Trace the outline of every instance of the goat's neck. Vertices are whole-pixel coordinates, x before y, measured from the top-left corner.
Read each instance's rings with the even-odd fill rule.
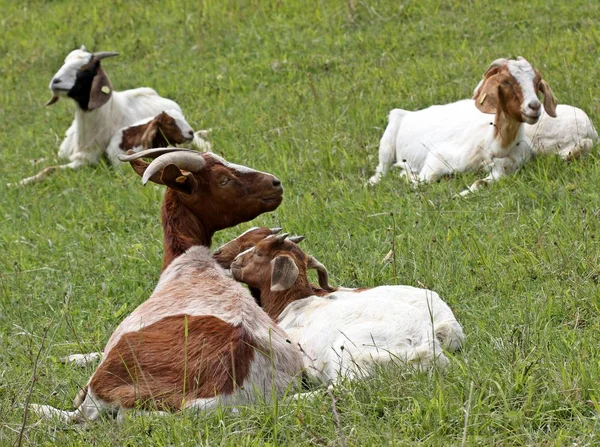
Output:
[[[171,262],[171,261],[185,252],[189,248],[196,245],[200,245],[210,247],[212,238],[214,231],[207,228],[203,222],[183,203],[177,192],[168,188],[163,202],[162,215],[162,220],[164,244],[163,271]]]
[[[115,122],[120,120],[119,111],[115,109],[114,101],[112,96],[107,103],[97,109],[91,110],[83,110],[77,106],[75,117],[77,140],[79,150],[85,151],[87,149],[96,146],[103,149],[107,146],[112,136],[117,129]]]
[[[270,290],[270,285],[260,288],[260,301],[264,311],[275,321],[276,321],[285,308],[294,301],[314,295],[314,287],[305,279],[299,277],[295,284],[289,289],[285,291],[275,292]]]
[[[500,108],[495,115],[494,128],[494,139],[498,142],[500,149],[505,149],[514,143],[522,123],[509,116],[503,111]]]

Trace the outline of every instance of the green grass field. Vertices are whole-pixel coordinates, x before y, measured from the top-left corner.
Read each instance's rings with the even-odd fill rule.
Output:
[[[462,201],[451,198],[478,177],[467,174],[413,190],[392,172],[375,188],[363,187],[377,164],[378,143],[391,108],[415,109],[468,97],[492,59],[523,55],[541,70],[561,102],[580,106],[600,123],[599,3],[586,0],[533,0],[528,2],[406,1],[360,0],[310,2],[189,0],[85,2],[0,0],[0,56],[0,445],[14,445],[23,429],[23,445],[392,445],[600,445],[599,279],[600,275],[600,172],[597,155],[568,164],[554,157],[537,158],[517,173]],[[24,188],[5,187],[53,162],[62,136],[72,120],[74,103],[64,100],[47,109],[43,105],[50,95],[47,85],[69,51],[83,43],[91,50],[119,51],[122,55],[103,64],[117,90],[147,85],[180,103],[190,123],[197,129],[213,127],[213,149],[232,161],[276,174],[285,186],[285,200],[277,211],[216,235],[216,246],[254,224],[277,225],[307,237],[302,246],[328,266],[334,285],[406,284],[433,288],[450,304],[468,336],[463,351],[454,356],[446,375],[411,375],[389,366],[370,379],[335,388],[339,425],[334,417],[330,395],[291,405],[271,403],[229,412],[131,418],[121,425],[107,417],[84,428],[43,421],[30,414],[24,425],[25,402],[47,403],[66,409],[94,369],[61,365],[56,359],[69,353],[100,350],[118,323],[150,294],[158,278],[162,253],[159,211],[163,188],[153,185],[144,186],[128,166],[117,172],[106,165],[57,174],[44,183]],[[381,261],[395,246],[395,262]]]

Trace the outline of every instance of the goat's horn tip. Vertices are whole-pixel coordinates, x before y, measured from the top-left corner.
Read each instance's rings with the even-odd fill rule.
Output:
[[[282,231],[283,228],[281,227],[275,227],[270,229],[272,233],[272,234],[276,234]]]
[[[55,95],[53,95],[46,103],[45,105],[48,106],[52,105],[58,101],[59,99],[59,97]]]

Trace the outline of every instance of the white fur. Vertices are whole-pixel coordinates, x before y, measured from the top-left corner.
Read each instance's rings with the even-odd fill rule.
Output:
[[[538,122],[533,125],[525,125],[525,132],[532,142],[534,153],[539,154],[559,154],[562,159],[569,160],[588,154],[599,141],[597,132],[588,115],[582,110],[574,106],[559,104],[556,109],[557,117],[552,119],[544,112]]]
[[[521,125],[514,141],[505,148],[501,148],[501,141],[494,136],[494,115],[483,113],[476,108],[474,100],[468,99],[444,105],[436,105],[417,112],[395,109],[390,112],[388,125],[380,142],[379,161],[375,174],[368,182],[375,185],[394,163],[403,170],[402,174],[413,183],[434,181],[443,176],[459,172],[479,171],[484,168],[491,173],[484,181],[492,181],[513,172],[530,159],[533,153],[530,141]],[[475,183],[471,188],[476,189]]]
[[[361,291],[339,290],[323,297],[313,296],[290,303],[278,318],[278,325],[288,333],[291,340],[300,344],[305,354],[304,359],[308,374],[328,382],[334,382],[342,376],[351,378],[369,374],[374,364],[395,361],[412,365],[420,369],[425,369],[435,362],[441,368],[449,362],[442,348],[454,351],[460,347],[464,338],[463,331],[450,309],[435,292],[407,286],[383,286]]]

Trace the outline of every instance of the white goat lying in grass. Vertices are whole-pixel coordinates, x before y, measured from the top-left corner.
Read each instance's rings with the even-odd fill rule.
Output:
[[[352,378],[369,374],[374,364],[394,361],[411,364],[418,369],[424,369],[434,364],[444,368],[448,360],[442,348],[453,351],[461,347],[464,337],[462,329],[451,310],[434,291],[405,286],[384,286],[367,289],[334,289],[329,286],[327,271],[321,263],[305,253],[296,245],[303,237],[286,239],[287,234],[269,236],[238,256],[231,265],[231,271],[235,279],[259,290],[261,306],[303,351],[306,373],[326,382],[335,382],[340,377]],[[310,284],[307,275],[307,269],[318,269],[320,288]]]
[[[68,54],[63,65],[53,77],[49,86],[53,95],[46,105],[51,105],[57,102],[62,95],[72,98],[77,105],[74,121],[66,132],[65,138],[60,146],[58,157],[71,160],[68,164],[50,167],[33,176],[21,180],[18,184],[23,185],[41,181],[57,169],[71,168],[76,169],[84,165],[96,164],[104,153],[112,137],[120,130],[142,120],[151,118],[166,110],[174,110],[181,114],[181,108],[176,102],[158,95],[155,90],[146,87],[122,91],[114,91],[110,80],[100,65],[102,59],[119,55],[114,52],[89,53],[84,46]]]
[[[537,97],[538,91],[544,95],[544,108],[549,116],[556,117],[556,101],[549,86],[527,60],[519,56],[518,60],[498,59],[490,65],[475,93],[474,98],[443,105],[436,105],[420,111],[392,110],[389,116],[389,123],[380,142],[379,161],[375,174],[369,181],[370,185],[377,183],[393,163],[401,168],[411,182],[431,182],[445,175],[487,169],[491,173],[484,179],[478,180],[467,190],[460,194],[465,195],[488,183],[513,172],[532,157],[531,141],[527,138],[523,123],[535,124],[541,116],[541,104]],[[489,114],[495,114],[494,120]]]
[[[553,120],[544,113],[535,125],[525,125],[526,134],[532,142],[535,154],[558,154],[563,160],[572,160],[590,153],[594,145],[599,142],[598,134],[588,115],[582,110],[574,106],[559,104],[556,108],[557,117]]]

